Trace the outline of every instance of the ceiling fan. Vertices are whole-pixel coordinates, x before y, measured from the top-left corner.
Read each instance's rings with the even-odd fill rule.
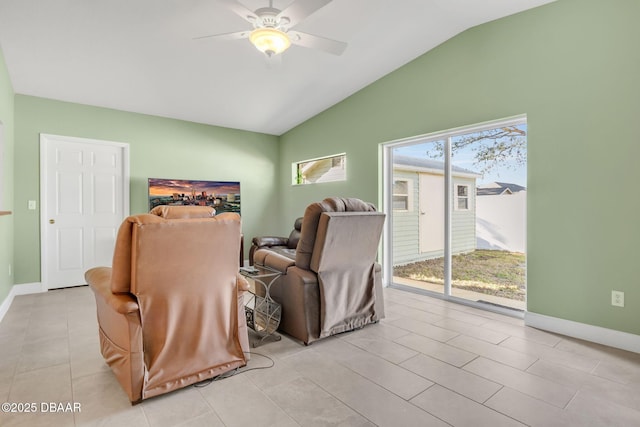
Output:
[[[347,47],[346,43],[317,36],[298,31],[292,29],[307,17],[332,1],[333,0],[296,0],[283,10],[278,9],[273,7],[273,0],[269,0],[269,6],[251,11],[236,0],[217,0],[224,4],[235,13],[253,25],[253,29],[229,33],[210,35],[199,37],[195,39],[213,38],[225,40],[249,39],[254,46],[269,57],[282,53],[292,44],[324,51],[336,55],[341,55]]]

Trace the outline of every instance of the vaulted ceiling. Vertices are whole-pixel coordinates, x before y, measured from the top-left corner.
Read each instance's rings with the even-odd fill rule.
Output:
[[[14,89],[16,93],[278,135],[283,133],[468,28],[553,1],[549,0],[333,0],[296,26],[296,30],[349,43],[341,57],[294,45],[281,55],[279,63],[271,63],[246,40],[194,39],[201,36],[250,29],[250,25],[218,0],[0,0],[0,43]],[[268,0],[238,0],[251,11],[268,5]],[[285,9],[292,0],[273,0],[273,7]]]

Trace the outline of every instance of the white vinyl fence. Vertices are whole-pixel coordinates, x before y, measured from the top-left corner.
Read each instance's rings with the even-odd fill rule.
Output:
[[[520,191],[514,194],[498,195],[484,195],[476,197],[476,223],[477,249],[503,250],[524,253],[526,249],[526,191]]]

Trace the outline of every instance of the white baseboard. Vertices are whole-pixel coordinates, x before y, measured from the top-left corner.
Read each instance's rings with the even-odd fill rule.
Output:
[[[28,283],[24,284],[19,284],[15,285],[10,289],[9,293],[0,306],[0,323],[8,311],[12,303],[15,296],[22,295],[38,293],[44,292],[41,283]]]
[[[640,335],[633,334],[605,328],[572,321],[548,316],[530,312],[526,312],[524,317],[525,325],[544,330],[613,347],[633,352],[640,353]]]

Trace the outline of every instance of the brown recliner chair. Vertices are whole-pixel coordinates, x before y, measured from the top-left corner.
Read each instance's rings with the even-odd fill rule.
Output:
[[[254,265],[254,256],[256,251],[260,249],[269,249],[279,253],[289,258],[295,259],[295,253],[300,237],[303,217],[300,217],[295,220],[293,229],[288,238],[286,237],[269,236],[255,237],[252,240],[252,245],[250,249],[249,258],[250,265]]]
[[[133,403],[205,380],[245,365],[249,349],[242,297],[249,284],[238,273],[241,220],[237,214],[225,213],[214,217],[204,212],[186,212],[182,206],[166,211],[127,217],[118,231],[112,266],[94,268],[86,272],[85,277],[95,294],[102,355]]]
[[[255,263],[277,270],[283,273],[271,287],[270,294],[282,307],[280,330],[308,344],[319,339],[365,326],[384,317],[381,272],[380,265],[376,263],[376,255],[382,231],[385,215],[376,211],[373,205],[354,198],[329,198],[307,206],[302,222],[301,233],[294,260],[268,249],[260,249],[255,252]]]

